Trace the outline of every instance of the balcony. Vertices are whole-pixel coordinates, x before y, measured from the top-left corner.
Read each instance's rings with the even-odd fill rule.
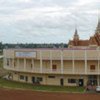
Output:
[[[93,70],[88,69],[88,71],[87,69],[88,74],[92,75],[91,74],[97,75],[95,74],[100,74],[100,70],[98,71],[97,69]]]
[[[72,68],[65,68],[62,70],[59,68],[55,70],[53,70],[49,68],[44,68],[40,69],[39,66],[37,69],[36,67],[32,69],[27,69],[15,67],[16,68],[5,66],[4,68],[8,70],[21,72],[32,73],[37,73],[50,74],[67,74],[65,75],[69,74],[80,75],[78,74],[89,75],[98,75],[99,74],[100,76],[100,70],[98,71],[97,69],[92,71],[92,70],[87,69],[86,73],[85,70],[86,69],[75,69],[74,72]]]
[[[83,57],[63,57],[63,60],[74,60],[72,59],[77,60],[85,60],[85,59],[84,55]],[[100,58],[96,57],[91,57],[87,56],[86,59],[89,60],[96,60],[100,59]],[[61,57],[53,57],[52,60],[61,60]],[[51,58],[47,57],[43,57],[42,60],[51,60]]]

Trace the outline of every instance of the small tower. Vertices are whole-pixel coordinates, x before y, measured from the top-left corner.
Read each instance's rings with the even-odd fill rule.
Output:
[[[78,41],[79,39],[79,37],[77,29],[75,29],[75,31],[73,39],[74,41]]]
[[[78,45],[79,37],[77,29],[75,29],[74,38],[73,36],[74,45],[77,46]]]

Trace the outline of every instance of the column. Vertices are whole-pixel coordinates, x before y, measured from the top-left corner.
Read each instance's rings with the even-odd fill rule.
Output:
[[[100,78],[98,73],[97,78],[97,84],[99,87],[100,83]]]
[[[50,49],[50,70],[52,74],[52,51]]]
[[[40,51],[40,73],[42,73],[42,51]]]
[[[72,69],[73,75],[75,72],[75,59],[74,50],[72,50]]]
[[[33,58],[32,60],[32,72],[34,72],[35,71],[34,60]]]
[[[3,49],[3,68],[6,68],[7,66],[7,61],[6,54]]]
[[[97,82],[99,87],[100,83],[100,79],[99,75],[100,71],[99,67],[100,63],[100,50],[98,48],[98,77]]]
[[[99,59],[100,61],[99,56],[100,58],[99,50],[97,51],[98,53],[98,76],[99,74],[99,63],[100,65]]]
[[[17,69],[20,70],[19,62],[19,58],[17,58]]]
[[[85,74],[87,74],[87,51],[85,49]]]
[[[63,50],[60,51],[61,55],[61,74],[63,74]]]
[[[24,71],[26,71],[26,58],[24,58]]]
[[[14,58],[12,58],[12,61],[11,65],[13,69],[15,68],[14,63]],[[10,61],[11,63],[11,58]]]

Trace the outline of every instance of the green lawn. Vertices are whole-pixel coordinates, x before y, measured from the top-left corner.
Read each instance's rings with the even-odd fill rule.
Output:
[[[5,88],[18,89],[28,89],[38,91],[47,91],[60,92],[76,92],[83,93],[84,92],[84,88],[82,87],[68,87],[54,86],[47,86],[39,85],[35,85],[24,83],[22,83],[10,81],[3,79],[0,78],[0,86],[1,88]]]

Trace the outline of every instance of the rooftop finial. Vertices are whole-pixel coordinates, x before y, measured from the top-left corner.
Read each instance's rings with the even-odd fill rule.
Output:
[[[95,34],[96,32],[96,34],[100,34],[100,11],[98,9],[98,22],[96,30]]]
[[[78,35],[77,26],[77,20],[75,23],[75,34],[73,35]]]

